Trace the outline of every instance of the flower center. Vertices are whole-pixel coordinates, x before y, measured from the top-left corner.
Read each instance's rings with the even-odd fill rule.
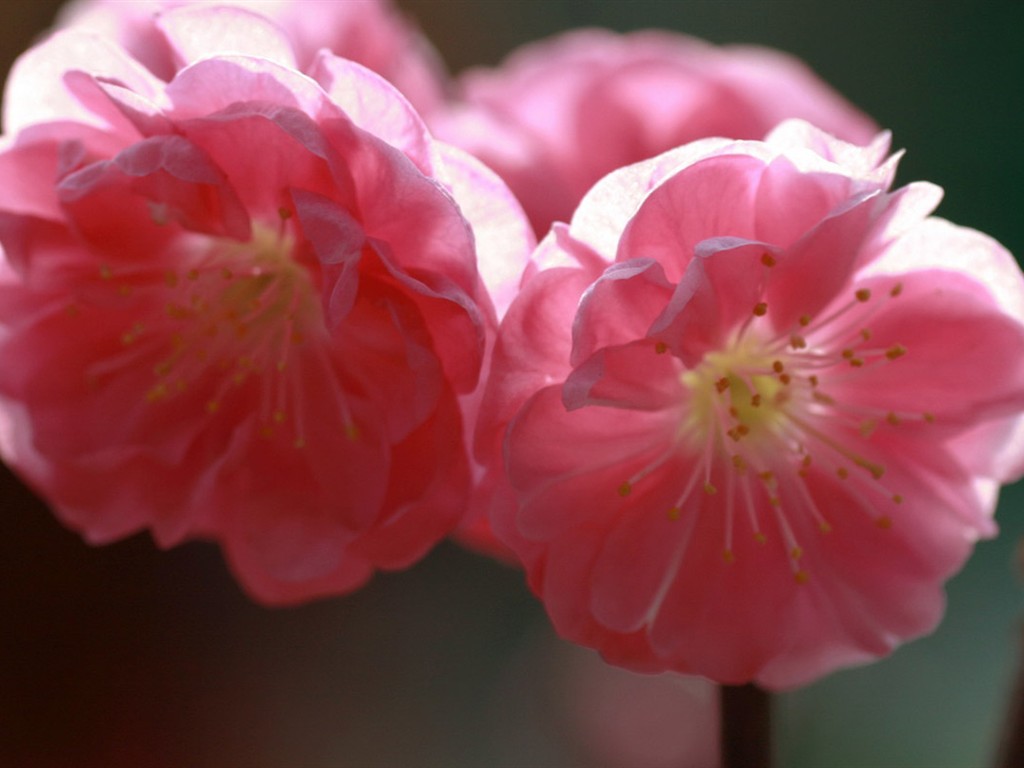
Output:
[[[204,239],[188,255],[183,268],[166,270],[166,263],[143,270],[101,268],[100,278],[140,314],[120,336],[120,352],[94,363],[87,372],[88,384],[98,387],[108,377],[139,365],[150,366],[153,375],[143,400],[152,405],[178,400],[201,408],[210,416],[228,409],[247,414],[255,412],[261,434],[271,438],[290,424],[289,433],[295,447],[305,446],[301,384],[289,369],[301,348],[308,348],[301,365],[318,365],[320,376],[335,377],[326,348],[307,339],[323,331],[322,312],[310,271],[295,258],[294,240],[283,225],[278,231],[257,223],[248,242]],[[339,409],[345,429],[353,438],[356,432],[347,407],[339,394]]]
[[[680,476],[660,472],[661,481],[670,483],[675,500],[666,511],[669,520],[694,519],[687,511],[707,508],[700,495],[719,497],[725,525],[723,560],[728,564],[736,558],[733,534],[747,526],[756,543],[764,545],[773,537],[782,544],[798,584],[810,578],[799,562],[805,550],[795,531],[808,529],[797,516],[805,516],[822,535],[833,531],[832,505],[820,507],[814,496],[824,485],[807,483],[811,473],[829,475],[844,486],[844,511],[854,507],[884,530],[894,525],[892,515],[904,498],[885,483],[886,469],[870,436],[878,429],[896,429],[907,421],[931,423],[935,418],[927,413],[885,411],[861,402],[845,384],[901,360],[909,351],[902,344],[877,345],[869,323],[885,303],[899,298],[903,288],[898,282],[874,299],[870,289],[860,288],[848,300],[817,318],[804,315],[791,328],[770,330],[763,320],[771,309],[760,301],[721,348],[706,353],[698,365],[679,373],[684,395],[678,427],[666,450],[618,486],[618,496],[629,497],[635,486],[669,465],[688,467]],[[654,342],[655,354],[667,353],[667,344]],[[774,259],[762,260],[770,268]]]
[[[714,430],[723,430],[734,440],[745,439],[748,445],[761,443],[779,435],[785,423],[786,406],[790,398],[787,387],[790,381],[782,362],[765,353],[759,344],[744,338],[723,350],[708,353],[699,366],[682,374],[681,381],[690,394],[691,402],[687,418],[682,426],[682,434],[696,441],[696,445],[704,446]]]

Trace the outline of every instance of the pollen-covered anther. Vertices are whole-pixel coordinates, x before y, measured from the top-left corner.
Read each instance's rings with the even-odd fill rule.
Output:
[[[790,337],[790,347],[796,350],[803,349],[807,347],[807,342],[805,338],[797,334],[792,334]]]
[[[893,360],[903,356],[907,353],[907,348],[899,344],[895,344],[885,351],[885,355],[888,359]]]
[[[617,490],[617,494],[621,497],[626,497],[630,495],[632,491],[632,485],[627,480],[618,486]]]
[[[769,253],[765,252],[761,257],[761,263],[765,266],[770,268],[776,266],[777,260]]]
[[[875,521],[876,526],[883,530],[887,530],[891,528],[893,523],[892,519],[888,516],[879,516]]]
[[[858,302],[864,303],[870,300],[871,296],[871,291],[868,289],[859,289],[854,293],[855,297]]]
[[[724,563],[729,564],[733,563],[735,560],[735,555],[732,550],[728,549],[724,549],[722,553],[722,558]]]
[[[714,385],[717,392],[722,393],[726,391],[729,388],[730,384],[728,377],[722,377],[716,381]]]
[[[660,341],[656,342],[654,347],[656,354],[665,354],[668,349],[667,343]]]
[[[666,514],[667,518],[671,521],[676,521],[680,519],[681,515],[681,511],[679,507],[673,506],[668,509]]]
[[[705,482],[703,486],[704,493],[710,496],[717,494],[717,490],[716,486],[709,482]]]
[[[902,293],[903,287],[903,283],[896,283],[890,291],[890,296],[894,298],[898,296]]]
[[[806,584],[809,580],[809,575],[807,571],[802,569],[794,572],[794,580],[798,585],[802,585]]]
[[[760,317],[765,315],[767,312],[767,303],[763,302],[759,302],[754,306],[753,311],[753,315]]]

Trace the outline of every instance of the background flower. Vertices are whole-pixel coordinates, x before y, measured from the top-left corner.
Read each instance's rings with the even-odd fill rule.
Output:
[[[653,30],[620,35],[606,30],[585,29],[530,44],[514,52],[496,69],[472,69],[461,75],[456,100],[430,120],[438,135],[472,152],[503,176],[523,204],[540,238],[554,221],[567,221],[584,193],[604,174],[701,137],[720,136],[741,139],[761,139],[777,122],[790,117],[804,118],[842,138],[859,143],[868,142],[876,128],[873,122],[817,77],[805,64],[783,52],[749,46],[716,47],[694,38]]]

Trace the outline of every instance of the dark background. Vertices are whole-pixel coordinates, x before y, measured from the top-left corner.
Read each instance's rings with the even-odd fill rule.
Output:
[[[160,553],[145,535],[98,550],[86,546],[5,472],[0,479],[0,766],[297,766],[613,766],[590,752],[573,726],[562,654],[518,573],[446,544],[409,572],[380,576],[356,595],[288,610],[266,610],[247,601],[230,578],[215,547],[197,543]],[[1024,5],[1010,2],[791,2],[627,0],[408,0],[400,4],[415,16],[454,71],[473,64],[494,64],[515,45],[574,26],[667,27],[718,42],[760,43],[795,53],[894,134],[894,146],[908,149],[898,181],[928,179],[947,189],[940,215],[991,234],[1019,256],[1024,253],[1024,108]],[[1024,603],[1012,553],[1024,530],[1024,488],[1006,490],[998,513],[1003,535],[981,545],[965,571],[950,583],[948,616],[935,635],[904,647],[883,663],[840,673],[779,699],[777,723],[782,766],[960,768],[985,765],[995,745],[1016,656]],[[51,21],[57,3],[16,0],[0,9],[0,70]],[[643,693],[611,703],[624,713],[644,706]]]

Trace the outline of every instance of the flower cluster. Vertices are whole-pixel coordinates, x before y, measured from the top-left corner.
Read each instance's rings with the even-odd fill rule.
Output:
[[[925,182],[896,188],[888,135],[794,59],[772,50],[718,47],[667,33],[576,32],[522,49],[497,68],[450,79],[421,33],[383,0],[342,3],[77,0],[61,17],[61,29],[20,57],[7,81],[0,160],[0,445],[4,457],[86,540],[102,544],[148,528],[162,547],[199,537],[219,542],[245,590],[266,604],[295,602],[353,591],[378,570],[408,567],[446,535],[520,564],[560,634],[632,669],[697,673],[719,681],[785,688],[887,653],[941,619],[943,581],[961,566],[978,537],[992,536],[997,487],[1024,473],[1024,283],[1013,257],[989,237],[930,216],[942,193]]]

